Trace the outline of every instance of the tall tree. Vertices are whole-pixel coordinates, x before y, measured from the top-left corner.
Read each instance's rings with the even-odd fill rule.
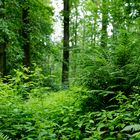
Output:
[[[24,55],[23,62],[24,66],[29,67],[30,65],[30,35],[29,37],[30,32],[29,23],[30,25],[29,12],[29,8],[28,1],[26,0],[24,0],[22,4],[22,30],[23,44]]]
[[[102,47],[106,47],[107,43],[107,21],[108,23],[107,18],[108,14],[107,7],[107,1],[102,0],[102,9],[101,7],[102,11],[102,23],[101,36],[101,45]]]
[[[63,42],[64,40],[63,45],[63,56],[62,71],[62,85],[65,89],[66,88],[69,86],[69,25],[70,17],[69,19],[70,11],[70,7],[69,0],[64,0],[64,21],[63,19],[64,25],[64,38]]]
[[[5,32],[2,32],[4,31],[0,29],[0,37],[1,35],[0,42],[0,76],[4,76],[6,72],[6,49],[5,51],[6,47],[6,36]],[[5,0],[1,0],[0,3],[0,14],[1,24],[4,23],[5,17],[4,1]]]
[[[76,1],[72,1],[71,6],[71,10],[70,19],[71,17],[70,26],[70,39],[71,37],[70,41],[71,45],[70,60],[70,78],[75,78],[77,74],[76,75],[77,69],[77,62],[78,58],[77,60],[78,51],[79,47],[78,49],[78,34],[77,36],[79,23],[78,19],[79,15],[78,8],[79,0],[74,0]]]

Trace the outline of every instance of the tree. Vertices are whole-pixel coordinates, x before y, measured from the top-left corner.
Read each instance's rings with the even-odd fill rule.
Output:
[[[73,79],[75,79],[77,75],[78,54],[79,53],[78,42],[78,36],[77,32],[78,34],[79,18],[79,13],[78,9],[79,5],[79,0],[74,0],[76,1],[72,1],[71,5],[71,9],[70,18],[71,18],[70,23],[70,42],[71,46],[69,47],[71,47],[70,56],[70,75],[69,77]],[[72,80],[71,82],[73,82]]]
[[[1,29],[0,30],[0,37],[1,35],[0,42],[0,76],[4,76],[6,72],[6,49],[5,51],[6,47],[6,36],[5,32]],[[5,9],[4,4],[4,0],[3,0],[1,1],[0,2],[0,18],[1,24],[6,22],[4,20],[5,18],[5,11],[4,7]]]
[[[27,0],[24,0],[22,4],[22,31],[23,43],[23,47],[24,55],[23,62],[24,66],[29,67],[30,65],[30,34],[29,36],[30,32],[30,30],[29,23],[30,25],[29,12],[29,8]]]
[[[107,21],[108,23],[107,18],[108,14],[107,7],[107,3],[109,2],[102,0],[102,7],[101,5],[102,9],[101,7],[102,11],[102,23],[101,36],[101,45],[102,47],[106,47],[107,45]]]
[[[25,0],[18,1],[20,0],[16,0],[8,1],[10,0],[5,0],[6,18],[5,22],[7,23],[5,24],[0,24],[0,26],[4,32],[5,30],[8,37],[8,41],[6,50],[7,56],[6,55],[7,61],[7,73],[10,74],[14,72],[12,70],[20,68],[22,64],[23,65],[27,67],[29,66],[33,68],[35,67],[31,64],[36,64],[40,67],[43,67],[43,69],[46,69],[47,65],[47,58],[48,52],[51,48],[51,40],[50,35],[52,32],[52,16],[53,14],[52,9],[50,5],[50,1],[48,0],[44,2],[45,1],[39,0]],[[1,26],[4,25],[6,26]]]
[[[63,19],[64,25],[64,38],[63,42],[64,40],[63,45],[63,56],[62,71],[62,85],[65,89],[66,88],[69,86],[69,23],[70,19],[69,17],[70,11],[70,7],[69,0],[64,0],[64,21]]]

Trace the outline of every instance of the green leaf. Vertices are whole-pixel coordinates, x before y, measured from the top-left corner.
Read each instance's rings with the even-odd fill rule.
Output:
[[[134,131],[132,132],[136,131],[139,131],[140,129],[140,124],[133,124],[135,125],[130,125],[125,127],[122,131]]]

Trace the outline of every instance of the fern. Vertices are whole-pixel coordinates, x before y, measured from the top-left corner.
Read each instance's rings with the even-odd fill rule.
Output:
[[[131,131],[135,132],[136,131],[140,131],[140,124],[136,124],[134,125],[130,125],[125,127],[122,131]]]
[[[138,138],[140,138],[140,132],[138,132],[134,134],[131,136]]]
[[[0,133],[0,140],[12,140],[6,135],[4,135],[1,131]]]

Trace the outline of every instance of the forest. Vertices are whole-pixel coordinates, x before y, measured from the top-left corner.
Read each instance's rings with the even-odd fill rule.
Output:
[[[140,0],[0,0],[0,140],[140,140]]]

